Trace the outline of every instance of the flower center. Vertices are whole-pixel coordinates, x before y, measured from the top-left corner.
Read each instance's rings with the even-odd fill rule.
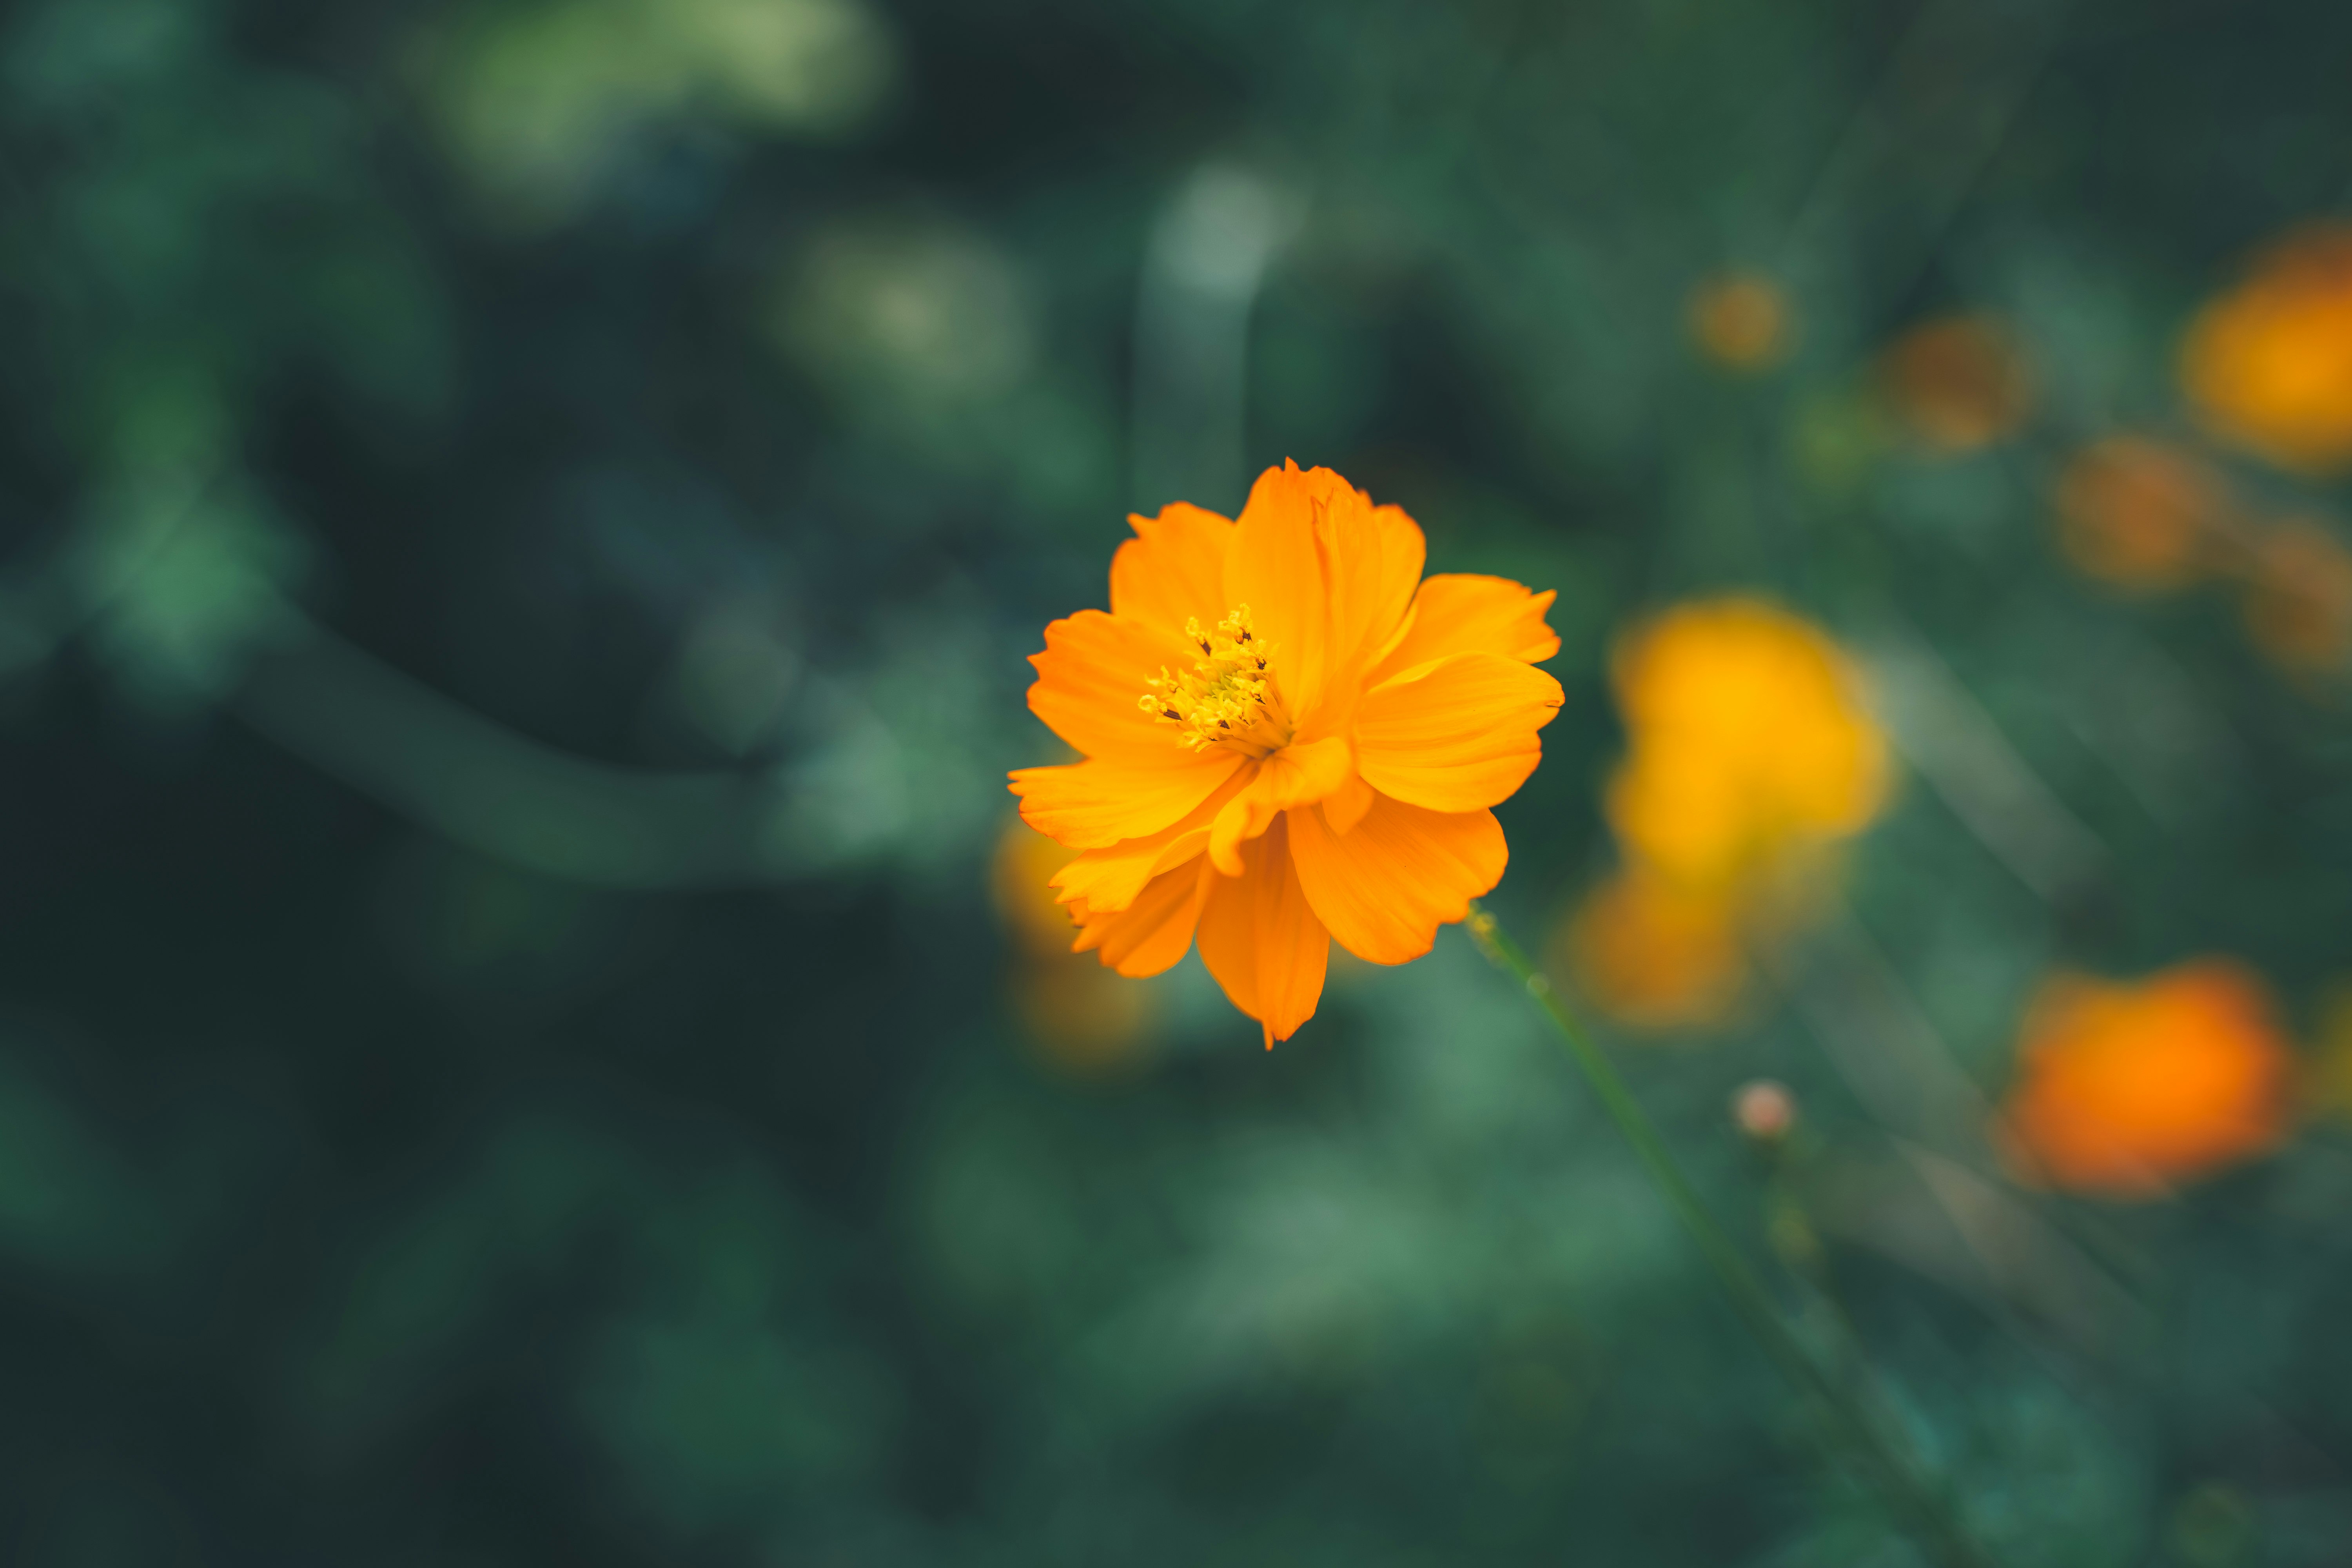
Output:
[[[1290,743],[1294,726],[1275,689],[1269,664],[1276,647],[1255,635],[1248,605],[1239,605],[1210,633],[1195,618],[1187,622],[1186,636],[1202,653],[1189,671],[1172,673],[1164,666],[1138,704],[1160,721],[1182,728],[1181,743],[1193,752],[1222,745],[1255,758],[1266,756]]]

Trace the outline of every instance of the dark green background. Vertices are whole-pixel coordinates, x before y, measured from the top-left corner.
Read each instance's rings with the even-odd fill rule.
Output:
[[[1177,498],[1230,510],[1264,463],[1328,463],[1424,523],[1433,570],[1495,570],[1558,590],[1567,707],[1507,821],[1514,862],[1496,907],[1532,941],[1610,861],[1596,795],[1619,742],[1601,672],[1612,628],[1680,595],[1738,585],[1777,594],[1866,649],[1929,649],[2080,834],[2042,884],[1916,778],[1853,863],[1853,915],[1718,1044],[1626,1048],[1636,1088],[1759,1258],[1769,1184],[1723,1114],[1733,1084],[1771,1071],[1798,1087],[1821,1211],[1875,1192],[1895,1134],[1823,1059],[1815,1035],[1921,1024],[1998,1093],[2023,996],[2053,963],[2124,974],[2218,951],[2267,972],[2308,1035],[2352,913],[2352,751],[2336,688],[2289,683],[2252,653],[2221,590],[2128,604],[2069,574],[2049,543],[2052,464],[2116,427],[2177,428],[2176,334],[2251,246],[2352,198],[2352,9],[2322,4],[1536,0],[905,0],[810,11],[836,27],[806,113],[765,110],[674,36],[763,1],[20,0],[0,29],[0,1557],[35,1568],[108,1564],[1898,1564],[1913,1559],[1832,1467],[1536,1021],[1454,932],[1410,969],[1338,975],[1315,1023],[1269,1057],[1192,963],[1162,987],[1152,1043],[1122,1072],[1072,1077],[1027,1045],[1002,999],[1012,948],[986,893],[1006,768],[1055,756],[1020,697],[1044,622],[1100,599],[1124,513]],[[2281,1159],[2150,1210],[2033,1205],[2136,1303],[2081,1326],[1832,1234],[1823,1267],[1880,1368],[1883,1402],[2010,1564],[2337,1563],[2352,1555],[2352,1161],[2324,1129]],[[1910,450],[1871,411],[1871,356],[1909,321],[1960,307],[2001,313],[2034,358],[2038,412],[2018,441],[1954,462]],[[1703,364],[1684,337],[1687,291],[1727,266],[1780,279],[1802,326],[1789,363],[1745,381]],[[1206,209],[1273,245],[1259,289],[1196,225],[1192,284],[1169,283],[1170,225]],[[2259,504],[2328,519],[2342,494],[2242,468]],[[1245,391],[1186,355],[1246,319]],[[1792,1311],[1818,1329],[1828,1298],[1776,1270]]]

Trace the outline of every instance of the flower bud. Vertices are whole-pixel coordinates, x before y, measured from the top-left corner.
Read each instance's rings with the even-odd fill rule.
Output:
[[[1797,1116],[1797,1105],[1792,1092],[1781,1082],[1761,1078],[1743,1085],[1733,1096],[1732,1114],[1742,1133],[1760,1144],[1779,1144],[1793,1128]]]

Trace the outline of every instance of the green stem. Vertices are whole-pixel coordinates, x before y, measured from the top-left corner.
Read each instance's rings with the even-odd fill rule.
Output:
[[[1491,914],[1474,904],[1466,928],[1487,959],[1517,978],[1549,1018],[1607,1110],[1663,1192],[1681,1224],[1714,1268],[1736,1311],[1765,1352],[1794,1386],[1821,1408],[1861,1473],[1934,1560],[1947,1568],[1991,1568],[1990,1560],[1973,1543],[1937,1495],[1847,1392],[1822,1371],[1792,1334],[1744,1258],[1713,1220],[1615,1068]]]

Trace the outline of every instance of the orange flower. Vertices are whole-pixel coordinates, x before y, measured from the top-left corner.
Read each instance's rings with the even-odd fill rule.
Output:
[[[1861,700],[1859,679],[1840,647],[1811,623],[1760,599],[1737,596],[1680,605],[1620,638],[1612,676],[1629,739],[1626,757],[1609,784],[1604,805],[1624,863],[1615,879],[1591,890],[1556,934],[1555,949],[1594,1003],[1635,1027],[1675,1028],[1715,1024],[1735,1009],[1749,973],[1748,948],[1811,921],[1835,878],[1835,842],[1863,831],[1885,805],[1893,772],[1888,740]]]
[[[2060,477],[2055,498],[2063,548],[2084,572],[2129,590],[2152,591],[2180,585],[2199,572],[2211,535],[2225,522],[2229,501],[2221,478],[2203,463],[2171,447],[2137,437],[2115,437],[2097,443],[2075,456]]]
[[[1882,381],[1896,410],[1922,442],[1940,452],[1954,456],[1977,450],[2015,431],[2030,408],[2032,391],[2022,356],[2009,333],[1995,321],[1977,317],[1953,317],[1914,327],[1890,347],[1882,363]]]
[[[1749,274],[1731,274],[1708,280],[1694,292],[1688,307],[1688,324],[1694,340],[1707,357],[1732,371],[1751,372],[1769,367],[1786,353],[1791,334],[1787,297],[1769,280]]]
[[[1608,786],[1607,816],[1628,856],[1685,887],[1727,888],[1769,877],[1791,851],[1857,833],[1875,816],[1887,796],[1891,769],[1886,738],[1861,702],[1858,679],[1838,646],[1803,619],[1760,600],[1734,597],[1679,605],[1620,641],[1612,663],[1613,680],[1629,734],[1628,757]]]
[[[2054,1184],[2116,1198],[2137,1199],[2164,1195],[2172,1185],[2267,1152],[2284,1138],[2289,1123],[2294,1054],[2276,1023],[2268,990],[2255,974],[2226,959],[2205,959],[2175,966],[2137,984],[2113,984],[2074,974],[2048,982],[2029,1010],[2019,1041],[2021,1076],[2004,1108],[1999,1131],[2014,1156]]]
[[[1047,626],[1029,706],[1086,760],[1011,774],[1025,821],[1080,853],[1054,880],[1082,929],[1075,946],[1129,976],[1166,971],[1198,940],[1203,962],[1236,1006],[1261,1023],[1269,1047],[1314,1015],[1332,940],[1371,963],[1402,963],[1430,951],[1435,932],[1501,879],[1507,848],[1490,807],[1514,793],[1540,761],[1538,732],[1564,700],[1558,682],[1530,666],[1559,649],[1543,615],[1553,598],[1497,577],[1421,574],[1426,548],[1419,527],[1396,506],[1377,506],[1332,471],[1287,466],[1260,476],[1237,522],[1181,502],[1142,519],[1112,563],[1109,614],[1087,609]]]
[[[1560,932],[1559,947],[1584,994],[1616,1018],[1641,1028],[1671,1029],[1715,1023],[1732,1011],[1748,979],[1738,903],[1713,889],[1692,890],[1633,865],[1587,895]]]
[[[2352,465],[2352,227],[2328,225],[2291,237],[2258,258],[2245,281],[2206,306],[2192,324],[2183,344],[2180,375],[2186,392],[2216,433],[2285,468],[2326,475]]]
[[[2352,556],[2329,531],[2311,521],[2289,521],[2265,532],[2254,544],[2243,606],[2248,631],[2260,649],[2284,668],[2315,673],[2338,668],[2352,650]]]

